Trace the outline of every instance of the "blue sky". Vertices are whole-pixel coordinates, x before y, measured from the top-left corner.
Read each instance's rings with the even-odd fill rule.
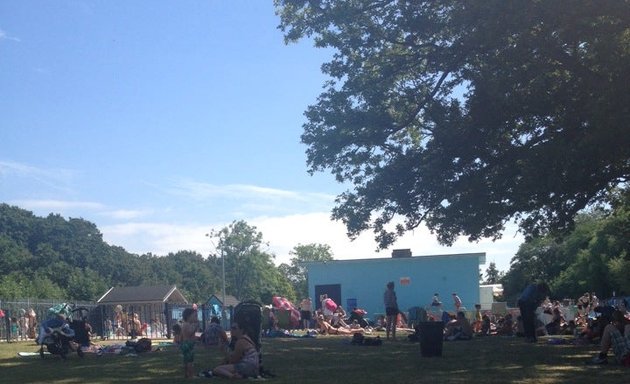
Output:
[[[96,223],[108,243],[126,248],[129,252],[162,255],[180,250],[194,250],[206,255],[214,250],[204,234],[239,219],[257,227],[280,263],[289,261],[289,252],[296,244],[319,243],[331,245],[336,259],[389,257],[391,249],[376,254],[371,232],[350,243],[342,224],[328,220],[335,196],[346,189],[325,172],[311,176],[306,172],[305,146],[300,143],[305,108],[315,102],[325,80],[319,68],[332,53],[314,48],[309,40],[285,46],[271,0],[144,1],[2,0],[0,8],[0,201],[26,209],[42,217],[54,212],[67,217],[80,217]],[[511,227],[500,241],[471,244],[462,239],[450,248],[439,246],[427,230],[421,228],[399,240],[392,248],[411,248],[414,255],[486,251],[488,262],[494,261],[504,271],[523,238]]]

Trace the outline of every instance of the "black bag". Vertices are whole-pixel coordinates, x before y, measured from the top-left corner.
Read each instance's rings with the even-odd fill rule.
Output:
[[[365,336],[359,333],[355,333],[352,338],[351,343],[352,344],[358,345],[362,345],[364,341]]]
[[[147,338],[142,338],[137,341],[137,342],[134,348],[137,353],[148,352],[150,352],[152,347],[152,343],[151,339]]]
[[[147,338],[141,338],[140,340],[134,341],[128,340],[125,345],[129,348],[132,348],[136,353],[140,353],[147,352],[151,351],[152,346],[152,342],[151,339]]]

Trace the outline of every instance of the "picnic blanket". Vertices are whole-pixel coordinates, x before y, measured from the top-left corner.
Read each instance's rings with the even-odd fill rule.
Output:
[[[266,334],[264,336],[272,338],[315,338],[316,336],[315,334],[311,333],[310,332],[303,335],[297,335],[293,334],[288,331],[276,330],[271,330]]]
[[[17,352],[18,356],[23,357],[29,357],[36,356],[40,356],[40,353],[38,352]],[[49,355],[51,354],[45,350],[44,354]]]

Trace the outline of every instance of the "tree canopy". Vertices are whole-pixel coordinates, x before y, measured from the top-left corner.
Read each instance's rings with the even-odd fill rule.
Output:
[[[537,238],[521,245],[517,253],[512,260],[510,270],[499,279],[504,286],[506,297],[513,301],[525,286],[532,281],[544,281],[548,283],[554,298],[577,298],[585,292],[595,292],[600,297],[610,297],[615,293],[619,295],[630,295],[630,236],[630,191],[617,191],[611,195],[611,207],[595,209],[589,212],[579,214],[576,220],[575,229],[569,234],[559,237],[551,235]]]
[[[224,228],[217,232],[213,232],[212,236],[217,239],[217,248],[220,257],[224,257],[225,267],[226,289],[238,299],[254,298],[266,302],[271,302],[272,295],[279,295],[294,299],[295,295],[292,287],[286,277],[282,276],[272,261],[275,256],[263,250],[262,247],[266,244],[263,240],[263,234],[254,227],[241,220],[232,222],[229,226]]]
[[[95,225],[85,220],[73,218],[67,219],[53,213],[45,218],[34,216],[31,212],[0,203],[0,299],[31,298],[77,300],[95,300],[113,286],[176,285],[191,302],[204,302],[213,294],[220,292],[222,275],[219,255],[211,255],[207,258],[197,252],[182,250],[162,256],[149,254],[137,255],[129,253],[121,247],[108,245]],[[264,243],[261,233],[242,220],[218,231],[220,252],[226,259],[227,293],[242,299],[253,299],[270,304],[272,295],[282,295],[294,300],[295,296],[291,283],[272,262],[273,256],[260,248]]]
[[[483,282],[483,284],[498,284],[503,275],[496,267],[496,263],[494,262],[490,262],[489,265],[486,270],[485,274],[486,278]]]
[[[577,212],[605,199],[607,191],[628,181],[630,170],[630,91],[630,1],[493,1],[275,0],[276,8],[287,43],[310,36],[318,47],[334,50],[333,58],[321,68],[330,77],[316,103],[307,108],[302,142],[307,145],[309,173],[328,170],[340,181],[353,186],[339,196],[332,218],[343,221],[351,238],[371,229],[382,249],[393,243],[398,236],[425,223],[442,244],[451,244],[462,234],[470,240],[500,237],[506,223],[514,220],[528,237],[571,229]]]

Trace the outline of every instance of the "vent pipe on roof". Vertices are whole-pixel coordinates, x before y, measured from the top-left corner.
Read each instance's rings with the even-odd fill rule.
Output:
[[[409,249],[394,249],[392,252],[392,258],[402,258],[411,257],[412,255],[411,250]]]

